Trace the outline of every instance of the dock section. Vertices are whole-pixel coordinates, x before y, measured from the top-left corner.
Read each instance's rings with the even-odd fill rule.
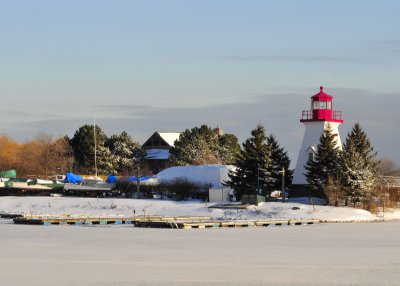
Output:
[[[46,215],[31,214],[27,215],[9,216],[9,218],[13,218],[14,224],[37,225],[97,225],[120,224],[127,224],[136,225],[136,223],[140,221],[145,222],[159,221],[159,222],[163,223],[171,221],[203,221],[210,220],[210,217],[164,217],[156,215],[124,216],[102,216],[98,217],[90,216],[68,215]]]
[[[95,216],[65,215],[47,215],[31,214],[27,215],[15,214],[1,214],[5,218],[13,218],[14,224],[35,225],[124,225],[122,224],[143,228],[159,228],[182,229],[194,229],[217,228],[239,228],[262,227],[288,226],[311,225],[319,224],[321,220],[233,220],[217,220],[204,216],[189,216],[167,217],[155,215],[137,216],[116,215],[110,216],[107,215],[94,217]]]
[[[319,224],[321,220],[267,220],[245,221],[240,220],[224,221],[217,220],[203,221],[175,221],[171,220],[159,221],[155,220],[151,221],[145,221],[139,220],[134,223],[136,227],[153,228],[163,228],[186,229],[190,229],[221,228],[237,228],[260,227],[290,226],[299,225],[312,225]]]

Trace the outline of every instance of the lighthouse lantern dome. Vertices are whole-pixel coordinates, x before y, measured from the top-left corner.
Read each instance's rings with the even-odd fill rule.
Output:
[[[312,110],[322,109],[325,110],[327,109],[330,110],[332,109],[332,96],[331,96],[323,91],[323,86],[320,87],[320,92],[311,97],[312,101]]]
[[[309,121],[342,121],[341,115],[341,111],[333,111],[332,109],[333,107],[332,96],[324,92],[323,86],[320,87],[320,92],[316,94],[311,97],[311,111],[303,111],[301,122]]]

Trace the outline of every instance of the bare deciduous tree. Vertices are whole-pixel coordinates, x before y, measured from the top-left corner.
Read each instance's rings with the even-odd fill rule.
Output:
[[[331,205],[338,206],[341,200],[342,201],[343,201],[345,197],[345,193],[340,183],[339,179],[334,179],[330,176],[329,175],[327,182],[327,183],[324,188],[324,192],[329,204]]]
[[[43,133],[40,133],[32,140],[22,144],[18,151],[17,155],[16,166],[18,177],[36,176],[48,178],[60,172],[71,170],[73,163],[73,153],[67,139],[63,137],[57,138],[54,139],[52,135]]]
[[[20,146],[21,145],[7,136],[3,135],[1,136],[0,137],[0,170],[16,169],[17,156]]]
[[[380,175],[384,175],[382,176],[389,175],[389,174],[397,169],[397,165],[396,165],[395,161],[389,158],[382,158],[379,163],[379,169]]]

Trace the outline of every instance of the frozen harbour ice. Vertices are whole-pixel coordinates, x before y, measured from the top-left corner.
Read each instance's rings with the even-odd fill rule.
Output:
[[[400,222],[378,223],[345,223],[304,226],[239,229],[174,230],[168,229],[141,229],[130,226],[30,226],[14,225],[3,220],[0,224],[0,273],[1,285],[131,285],[399,285],[400,277],[400,246],[399,242]]]
[[[265,227],[242,229],[199,229],[181,230],[136,228],[129,225],[109,226],[43,226],[15,225],[9,220],[0,220],[0,285],[30,286],[35,285],[97,285],[259,285],[400,285],[400,222],[394,220],[390,222],[371,222],[379,218],[366,211],[349,208],[337,208],[325,206],[313,206],[300,202],[284,203],[266,203],[250,207],[244,211],[209,210],[207,203],[195,202],[180,202],[149,200],[31,197],[0,197],[0,212],[33,212],[37,213],[97,215],[108,214],[131,214],[133,209],[139,211],[146,210],[148,214],[171,216],[187,215],[210,216],[214,218],[243,219],[320,219],[326,221],[364,221],[364,223],[332,223],[309,226]],[[385,214],[385,217],[395,219],[399,217],[399,210]]]

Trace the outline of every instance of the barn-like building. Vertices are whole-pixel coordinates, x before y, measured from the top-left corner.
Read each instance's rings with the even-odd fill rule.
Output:
[[[155,131],[150,137],[142,146],[146,153],[144,165],[144,170],[149,173],[156,174],[160,171],[170,166],[169,162],[170,152],[171,148],[174,146],[174,142],[179,139],[180,133],[176,132],[163,132]]]

